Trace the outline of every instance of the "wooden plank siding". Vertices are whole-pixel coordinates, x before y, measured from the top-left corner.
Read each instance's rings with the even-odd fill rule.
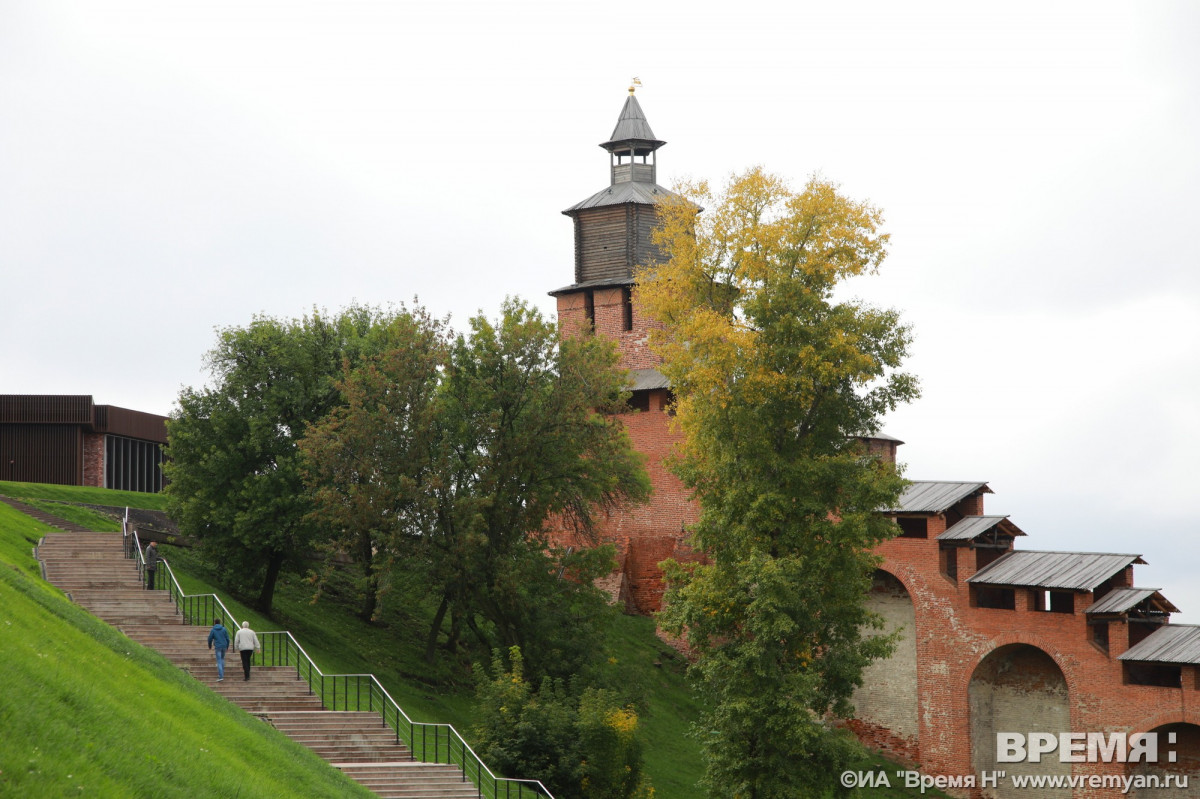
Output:
[[[630,273],[627,250],[628,224],[628,205],[619,205],[586,210],[579,213],[578,218],[580,226],[577,249],[579,260],[580,282],[598,280],[627,278]]]
[[[661,251],[651,243],[651,234],[658,222],[658,215],[654,206],[637,203],[619,204],[580,211],[575,217],[576,239],[576,283],[632,279],[633,266],[661,261]]]
[[[652,206],[638,206],[636,221],[636,247],[632,250],[633,258],[630,267],[659,263],[665,260],[661,249],[652,243],[652,233],[659,223],[659,216],[656,209]]]

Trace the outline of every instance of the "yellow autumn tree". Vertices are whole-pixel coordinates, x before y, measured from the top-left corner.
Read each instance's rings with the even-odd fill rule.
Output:
[[[704,565],[665,563],[669,591],[662,621],[667,628],[686,635],[699,656],[691,671],[708,708],[697,730],[706,755],[705,784],[713,798],[782,799],[839,790],[836,777],[855,749],[826,726],[829,715],[849,713],[848,699],[870,659],[886,655],[891,639],[861,634],[875,622],[864,601],[876,561],[871,549],[895,531],[878,509],[894,506],[904,484],[894,465],[865,455],[858,438],[877,431],[883,414],[918,395],[916,379],[898,370],[911,338],[895,312],[835,298],[835,290],[849,277],[875,272],[886,255],[887,235],[879,232],[881,213],[869,204],[849,200],[825,179],[813,178],[800,192],[760,169],[751,169],[715,193],[703,182],[678,187],[679,198],[660,205],[661,226],[655,239],[667,261],[638,273],[637,302],[658,325],[650,338],[674,393],[675,423],[683,437],[672,466],[701,504],[691,540],[708,558]]]

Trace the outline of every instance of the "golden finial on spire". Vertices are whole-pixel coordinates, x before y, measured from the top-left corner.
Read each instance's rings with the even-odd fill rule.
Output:
[[[634,94],[637,87],[641,87],[642,83],[639,78],[633,76],[631,83],[628,90],[630,95]]]

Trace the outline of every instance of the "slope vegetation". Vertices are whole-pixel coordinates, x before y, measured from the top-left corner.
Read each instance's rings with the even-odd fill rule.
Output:
[[[291,795],[333,797],[372,795],[308,751],[206,689],[157,654],[138,645],[66,600],[54,589],[29,574],[37,571],[29,540],[49,530],[0,505],[0,674],[0,726],[5,741],[0,748],[0,795],[117,797],[278,796]]]

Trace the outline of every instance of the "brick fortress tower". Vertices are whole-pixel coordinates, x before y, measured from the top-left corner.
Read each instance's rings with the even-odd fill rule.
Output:
[[[600,527],[600,538],[617,546],[619,568],[610,579],[609,590],[632,611],[649,614],[660,609],[663,588],[658,563],[667,558],[693,559],[692,551],[684,544],[685,527],[697,517],[681,482],[662,465],[674,441],[666,409],[670,386],[656,367],[659,362],[648,346],[647,321],[638,314],[631,299],[635,267],[657,263],[661,256],[650,240],[658,219],[655,202],[672,194],[656,183],[656,153],[666,142],[656,138],[631,88],[611,137],[600,145],[610,156],[610,185],[562,212],[574,222],[575,260],[573,283],[549,293],[557,299],[557,313],[564,335],[603,335],[618,342],[621,366],[629,370],[633,384],[629,412],[621,418],[637,450],[645,454],[654,494],[649,505],[610,515]]]
[[[1133,566],[1146,564],[1138,554],[1024,550],[1014,545],[1025,533],[1005,516],[985,513],[986,482],[913,480],[894,508],[881,510],[897,522],[897,536],[876,549],[881,561],[868,602],[890,628],[901,631],[893,657],[871,664],[852,700],[857,716],[848,725],[863,741],[931,774],[946,776],[951,795],[981,799],[1103,799],[1115,795],[1200,797],[1200,626],[1169,623],[1176,608],[1156,588],[1138,587]],[[563,335],[604,335],[616,341],[633,390],[629,411],[620,417],[636,448],[646,456],[654,494],[647,505],[610,515],[599,528],[601,540],[617,544],[619,565],[607,587],[630,611],[647,614],[660,609],[663,591],[659,561],[696,559],[684,540],[698,513],[680,482],[662,464],[674,441],[666,408],[671,390],[647,344],[648,325],[631,302],[635,268],[662,260],[650,239],[658,218],[655,202],[671,194],[656,183],[656,153],[665,143],[654,135],[631,88],[611,138],[600,145],[610,153],[610,185],[564,211],[574,221],[575,282],[554,291]],[[1142,733],[1156,733],[1164,756],[1152,764],[1086,754],[1080,763],[1049,753],[1039,762],[1000,760],[998,734],[1089,736],[1110,747]],[[882,434],[862,440],[868,453],[895,462],[898,440]],[[1021,788],[1011,778],[1017,774],[1079,780],[1072,786]],[[1158,789],[1125,782],[1169,777],[1190,777],[1190,786]],[[584,545],[561,534],[558,543]]]

